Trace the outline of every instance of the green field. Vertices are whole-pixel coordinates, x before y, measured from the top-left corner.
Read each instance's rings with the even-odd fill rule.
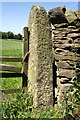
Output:
[[[18,40],[10,40],[12,39],[6,40],[8,39],[4,40],[0,39],[0,46],[1,44],[0,49],[2,52],[2,56],[9,56],[13,57],[11,56],[17,57],[21,57],[22,55],[22,41]],[[1,57],[1,52],[0,55]],[[1,48],[1,46],[2,46],[2,47]]]
[[[12,39],[7,40],[6,38],[6,40],[2,39],[4,40],[0,39],[0,56],[9,57],[22,57],[22,41],[20,40],[10,40]],[[22,82],[21,78],[0,78],[0,88],[3,89],[19,88],[23,87],[22,86]],[[22,63],[20,62],[2,62],[2,64],[6,64],[19,66],[22,67]]]

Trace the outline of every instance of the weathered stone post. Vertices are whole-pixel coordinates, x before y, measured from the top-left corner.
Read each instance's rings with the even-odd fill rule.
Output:
[[[33,101],[34,107],[37,107],[41,105],[53,105],[53,83],[52,66],[52,47],[51,34],[48,22],[48,17],[46,12],[44,8],[36,5],[33,5],[31,9],[29,19],[29,26],[28,26],[30,34],[29,39],[29,52],[30,52],[28,64],[28,88],[30,92],[31,90],[33,97]]]

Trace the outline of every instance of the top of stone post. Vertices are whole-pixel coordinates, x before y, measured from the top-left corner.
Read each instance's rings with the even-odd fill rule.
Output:
[[[46,10],[44,9],[45,8],[37,5],[33,5],[31,9],[31,11],[34,10],[32,11],[37,12],[38,11],[39,13],[39,9],[41,13],[41,9],[43,12],[43,9],[46,13]]]

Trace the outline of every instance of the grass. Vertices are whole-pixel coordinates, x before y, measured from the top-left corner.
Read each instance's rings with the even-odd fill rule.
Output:
[[[2,42],[2,48],[0,46],[0,51],[2,49],[2,56],[6,56],[15,57],[21,57],[22,55],[22,41],[18,40],[10,40],[12,39],[6,40],[8,39],[4,40],[0,39],[0,45]],[[1,57],[1,53],[0,55]]]
[[[20,40],[10,40],[12,39],[5,40],[7,39],[3,40],[5,39],[0,39],[0,56],[11,57],[22,57],[22,41]],[[6,89],[17,88],[21,88],[22,86],[22,82],[21,78],[0,78],[0,89]],[[22,67],[22,66],[21,62],[2,62],[3,64],[7,64],[14,65]]]

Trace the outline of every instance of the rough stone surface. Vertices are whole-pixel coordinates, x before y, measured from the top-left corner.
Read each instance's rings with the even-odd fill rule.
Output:
[[[74,40],[74,43],[76,43],[80,44],[80,38],[78,38]]]
[[[70,81],[70,79],[66,78],[62,78],[58,81],[63,84],[64,83],[66,83]]]
[[[75,26],[68,26],[68,29],[75,29],[77,27]]]
[[[75,38],[79,37],[80,39],[80,33],[71,33],[66,36],[68,37]]]
[[[52,72],[53,74],[52,67],[52,48],[51,35],[50,28],[48,26],[48,17],[46,12],[44,8],[36,5],[34,7],[33,5],[30,12],[29,21],[29,30],[30,34],[29,39],[29,52],[30,52],[28,68],[28,90],[32,92],[33,98],[34,107],[38,107],[40,105],[53,105],[53,77]]]
[[[80,18],[80,10],[77,10],[74,12],[75,14],[78,18],[79,20]]]
[[[75,76],[75,71],[66,69],[65,70],[63,69],[59,69],[59,71],[58,76],[62,76],[63,78],[63,76],[67,78],[73,78],[71,77]]]
[[[70,84],[63,84],[59,87],[62,89],[59,89],[58,98],[57,100],[58,102],[59,105],[62,99],[63,100],[66,98],[64,97],[68,97],[64,95],[64,92],[67,91],[67,92],[74,87],[73,86],[73,85],[69,83]]]
[[[73,61],[73,62],[79,60],[80,58],[80,56],[78,56],[78,57],[74,55],[75,56],[71,55],[73,56],[65,55],[67,56],[62,55],[54,54],[55,56],[55,60],[66,60],[64,61],[68,60]]]
[[[61,89],[64,93],[65,90],[69,90],[73,88],[73,85],[69,83],[67,84],[62,84],[62,87]]]
[[[67,10],[65,15],[67,20],[69,24],[74,25],[77,27],[80,27],[80,13],[76,11],[74,12],[71,10]]]
[[[68,22],[71,23],[75,21],[76,19],[77,21],[77,17],[76,17],[74,12],[71,10],[66,10],[66,11],[65,15]]]
[[[66,23],[67,21],[64,14],[65,14],[66,9],[65,6],[61,6],[50,10],[48,13],[49,19],[52,24]]]
[[[63,68],[72,69],[72,66],[68,65],[70,64],[65,61],[60,61],[58,62],[57,63],[57,67],[60,68],[65,69]]]
[[[58,102],[63,99],[64,99],[64,97],[63,93],[65,90],[66,88],[66,90],[71,89],[72,85],[72,82],[71,84],[73,77],[74,79],[76,75],[77,77],[78,82],[80,79],[80,75],[78,73],[80,72],[79,67],[80,69],[80,62],[79,64],[80,58],[80,11],[76,11],[74,12],[71,10],[67,10],[65,14],[64,14],[68,22],[69,23],[64,23],[58,24],[57,22],[53,25],[55,26],[55,30],[52,30],[52,31],[54,35],[52,42],[53,41],[54,52],[55,64],[57,68],[56,74],[57,74],[56,76],[57,90],[58,88],[57,92],[55,88],[55,93],[58,99],[57,100]],[[60,19],[55,18],[58,20]],[[77,70],[75,69],[77,68]],[[76,65],[76,68],[75,67]]]
[[[60,24],[55,24],[53,25],[57,28],[64,28],[68,26],[68,23],[62,23]]]

